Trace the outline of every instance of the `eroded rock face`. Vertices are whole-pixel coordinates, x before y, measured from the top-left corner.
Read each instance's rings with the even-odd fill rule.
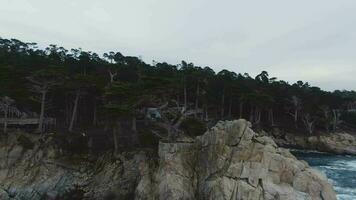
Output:
[[[336,196],[331,186],[324,175],[310,168],[307,163],[298,160],[286,149],[278,148],[271,138],[264,136],[260,137],[250,129],[250,123],[244,120],[230,121],[220,122],[214,127],[202,136],[196,138],[195,143],[160,143],[160,163],[159,168],[155,176],[156,185],[149,187],[158,189],[152,190],[158,193],[159,199],[212,199],[253,200],[274,200],[278,199],[289,200],[300,200],[304,199],[323,200],[335,200]],[[136,198],[139,199],[148,199],[146,198]]]
[[[65,200],[94,199],[133,199],[135,195],[135,190],[139,181],[144,177],[144,172],[150,167],[149,160],[146,152],[139,152],[123,153],[119,155],[114,155],[107,153],[97,157],[86,155],[61,155],[60,152],[52,147],[53,143],[48,140],[42,143],[37,141],[36,136],[28,135],[26,136],[37,142],[33,149],[27,149],[20,145],[16,142],[17,134],[14,134],[5,141],[0,141],[0,200]]]
[[[314,136],[298,136],[291,134],[287,134],[283,137],[276,138],[275,140],[279,145],[284,146],[290,146],[298,148],[306,149],[315,150],[337,154],[345,154],[356,155],[356,137],[347,133],[331,133],[326,135]]]
[[[24,199],[29,200],[52,199],[110,199],[163,200],[169,199],[186,200],[192,199],[207,200],[225,199],[234,200],[301,200],[305,199],[320,200],[332,200],[336,199],[334,191],[324,175],[310,168],[305,162],[299,161],[285,149],[279,148],[270,137],[256,135],[250,127],[250,123],[244,120],[220,122],[213,128],[194,140],[181,139],[174,143],[160,142],[159,147],[159,157],[157,161],[152,161],[153,158],[144,152],[124,153],[117,155],[106,154],[99,157],[61,157],[56,150],[45,144],[46,148],[41,148],[38,144],[32,149],[26,149],[14,143],[0,144],[0,199]]]

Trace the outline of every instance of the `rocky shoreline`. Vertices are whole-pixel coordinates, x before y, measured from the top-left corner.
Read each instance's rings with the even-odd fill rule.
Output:
[[[203,135],[193,139],[180,139],[178,143],[160,142],[158,150],[158,158],[144,151],[130,152],[124,152],[118,155],[107,153],[98,157],[87,155],[79,157],[67,157],[59,154],[58,150],[53,147],[50,138],[28,150],[19,144],[16,135],[6,141],[0,141],[0,199],[8,200],[73,199],[134,199],[138,200],[171,199],[202,199],[265,200],[273,200],[278,199],[289,200],[336,200],[336,195],[326,176],[311,168],[306,162],[297,160],[287,149],[281,148],[269,137],[259,135],[252,131],[250,123],[244,120],[237,120],[233,121],[221,121]]]
[[[289,133],[282,135],[276,135],[272,136],[274,140],[279,146],[289,148],[293,148],[307,150],[314,150],[334,154],[339,154],[343,155],[345,154],[352,155],[356,155],[356,137],[350,134],[340,132],[342,133],[330,133],[317,136],[303,136]]]

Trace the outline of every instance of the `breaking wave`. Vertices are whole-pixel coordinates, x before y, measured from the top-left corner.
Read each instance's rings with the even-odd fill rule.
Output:
[[[356,200],[356,156],[349,156],[335,155],[326,153],[322,153],[315,151],[297,151],[291,151],[295,156],[308,162],[310,166],[311,166],[321,171],[326,174],[330,182],[332,183],[337,194],[338,200]]]

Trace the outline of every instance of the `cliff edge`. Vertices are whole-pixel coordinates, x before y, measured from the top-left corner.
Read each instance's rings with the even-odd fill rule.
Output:
[[[45,149],[38,145],[28,151],[18,144],[10,144],[0,143],[0,199],[26,199],[30,200],[51,199],[130,199],[142,200],[165,199],[238,200],[302,200],[306,199],[315,200],[336,200],[335,192],[325,176],[312,168],[306,162],[297,160],[288,150],[278,147],[270,137],[260,136],[253,131],[249,122],[245,120],[237,120],[233,121],[221,121],[203,135],[194,139],[182,138],[173,143],[160,141],[158,157],[154,158],[146,152],[134,152],[117,155],[106,154],[96,158],[90,157],[69,161],[61,156],[56,155],[56,150],[47,145]]]

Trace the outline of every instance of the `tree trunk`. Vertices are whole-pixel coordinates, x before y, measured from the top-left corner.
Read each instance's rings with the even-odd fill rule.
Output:
[[[114,127],[113,130],[112,134],[113,133],[114,150],[114,153],[117,154],[118,152],[118,147],[119,149],[118,144],[118,138],[117,137],[118,127]]]
[[[184,81],[184,106],[186,110],[187,108],[187,91],[186,84]]]
[[[243,102],[240,102],[239,105],[239,118],[242,119],[243,117]]]
[[[254,121],[252,122],[255,124],[259,124],[261,119],[261,112],[259,108],[257,106],[255,109]]]
[[[76,97],[75,98],[73,110],[70,124],[68,131],[69,130],[71,133],[73,130],[74,123],[77,113],[78,104],[80,96],[80,91],[79,89],[76,93]]]
[[[340,116],[338,110],[334,109],[333,110],[333,131],[336,131],[338,123],[339,123],[339,118]]]
[[[274,126],[274,114],[273,109],[270,109],[269,112],[269,119],[271,123],[271,126]]]
[[[224,87],[221,101],[221,119],[225,118],[224,117],[225,102],[225,87]]]
[[[312,135],[313,131],[313,128],[312,130],[313,123],[311,122],[309,123],[308,124],[308,130],[310,135]]]
[[[308,113],[306,116],[305,114],[303,121],[306,128],[309,134],[311,135],[313,134],[313,130],[314,120],[313,121]]]
[[[117,154],[119,149],[119,138],[118,136],[120,135],[122,128],[121,122],[118,119],[116,122],[116,126],[114,126],[114,130],[116,131],[113,131],[114,147],[114,153]]]
[[[229,118],[233,117],[232,116],[232,102],[233,104],[232,99],[231,97],[229,104],[229,108],[228,113]]]
[[[180,108],[180,97],[178,93],[177,98],[176,102],[177,100],[177,108]]]
[[[65,107],[65,120],[64,124],[66,127],[69,123],[70,122],[69,118],[70,114],[69,114],[71,109],[70,108],[70,104],[68,102],[68,95],[66,95],[65,102],[66,106]]]
[[[46,97],[47,91],[43,91],[42,93],[41,106],[40,116],[39,121],[38,130],[41,134],[43,131],[43,124],[44,120],[45,106]]]
[[[313,122],[307,122],[307,126],[309,134],[312,135],[313,133]]]
[[[324,109],[323,112],[324,112],[325,124],[324,124],[326,132],[328,133],[331,131],[329,129],[330,125],[329,121],[330,117],[329,119],[329,114],[328,110]]]
[[[8,117],[8,106],[5,106],[4,117],[5,121],[4,122],[4,128],[3,129],[4,133],[7,133],[7,127],[8,121],[7,123]]]
[[[135,116],[133,116],[132,119],[132,125],[131,129],[133,133],[132,140],[133,138],[133,144],[135,145],[139,144],[139,140],[137,130],[137,120]]]
[[[206,103],[204,106],[204,117],[205,121],[208,121],[209,120],[208,111],[208,107]]]
[[[295,126],[297,129],[298,126],[298,122],[297,124],[298,118],[298,111],[299,110],[295,109],[294,114],[294,120]]]
[[[116,73],[112,73],[111,70],[108,70],[110,78],[110,83],[113,83],[114,81],[114,77],[118,74]]]
[[[199,84],[198,82],[197,87],[196,95],[195,108],[196,112],[198,109],[199,104],[198,106],[199,103],[199,96],[200,90],[199,92],[200,88]],[[197,111],[195,114],[195,118],[197,118]]]
[[[93,116],[93,126],[96,126],[97,124],[97,105],[95,99],[94,101]]]
[[[132,125],[131,130],[135,132],[137,131],[137,121],[135,116],[133,116],[132,119]]]
[[[251,106],[249,120],[252,124],[253,123],[254,117],[254,110],[253,106]]]

